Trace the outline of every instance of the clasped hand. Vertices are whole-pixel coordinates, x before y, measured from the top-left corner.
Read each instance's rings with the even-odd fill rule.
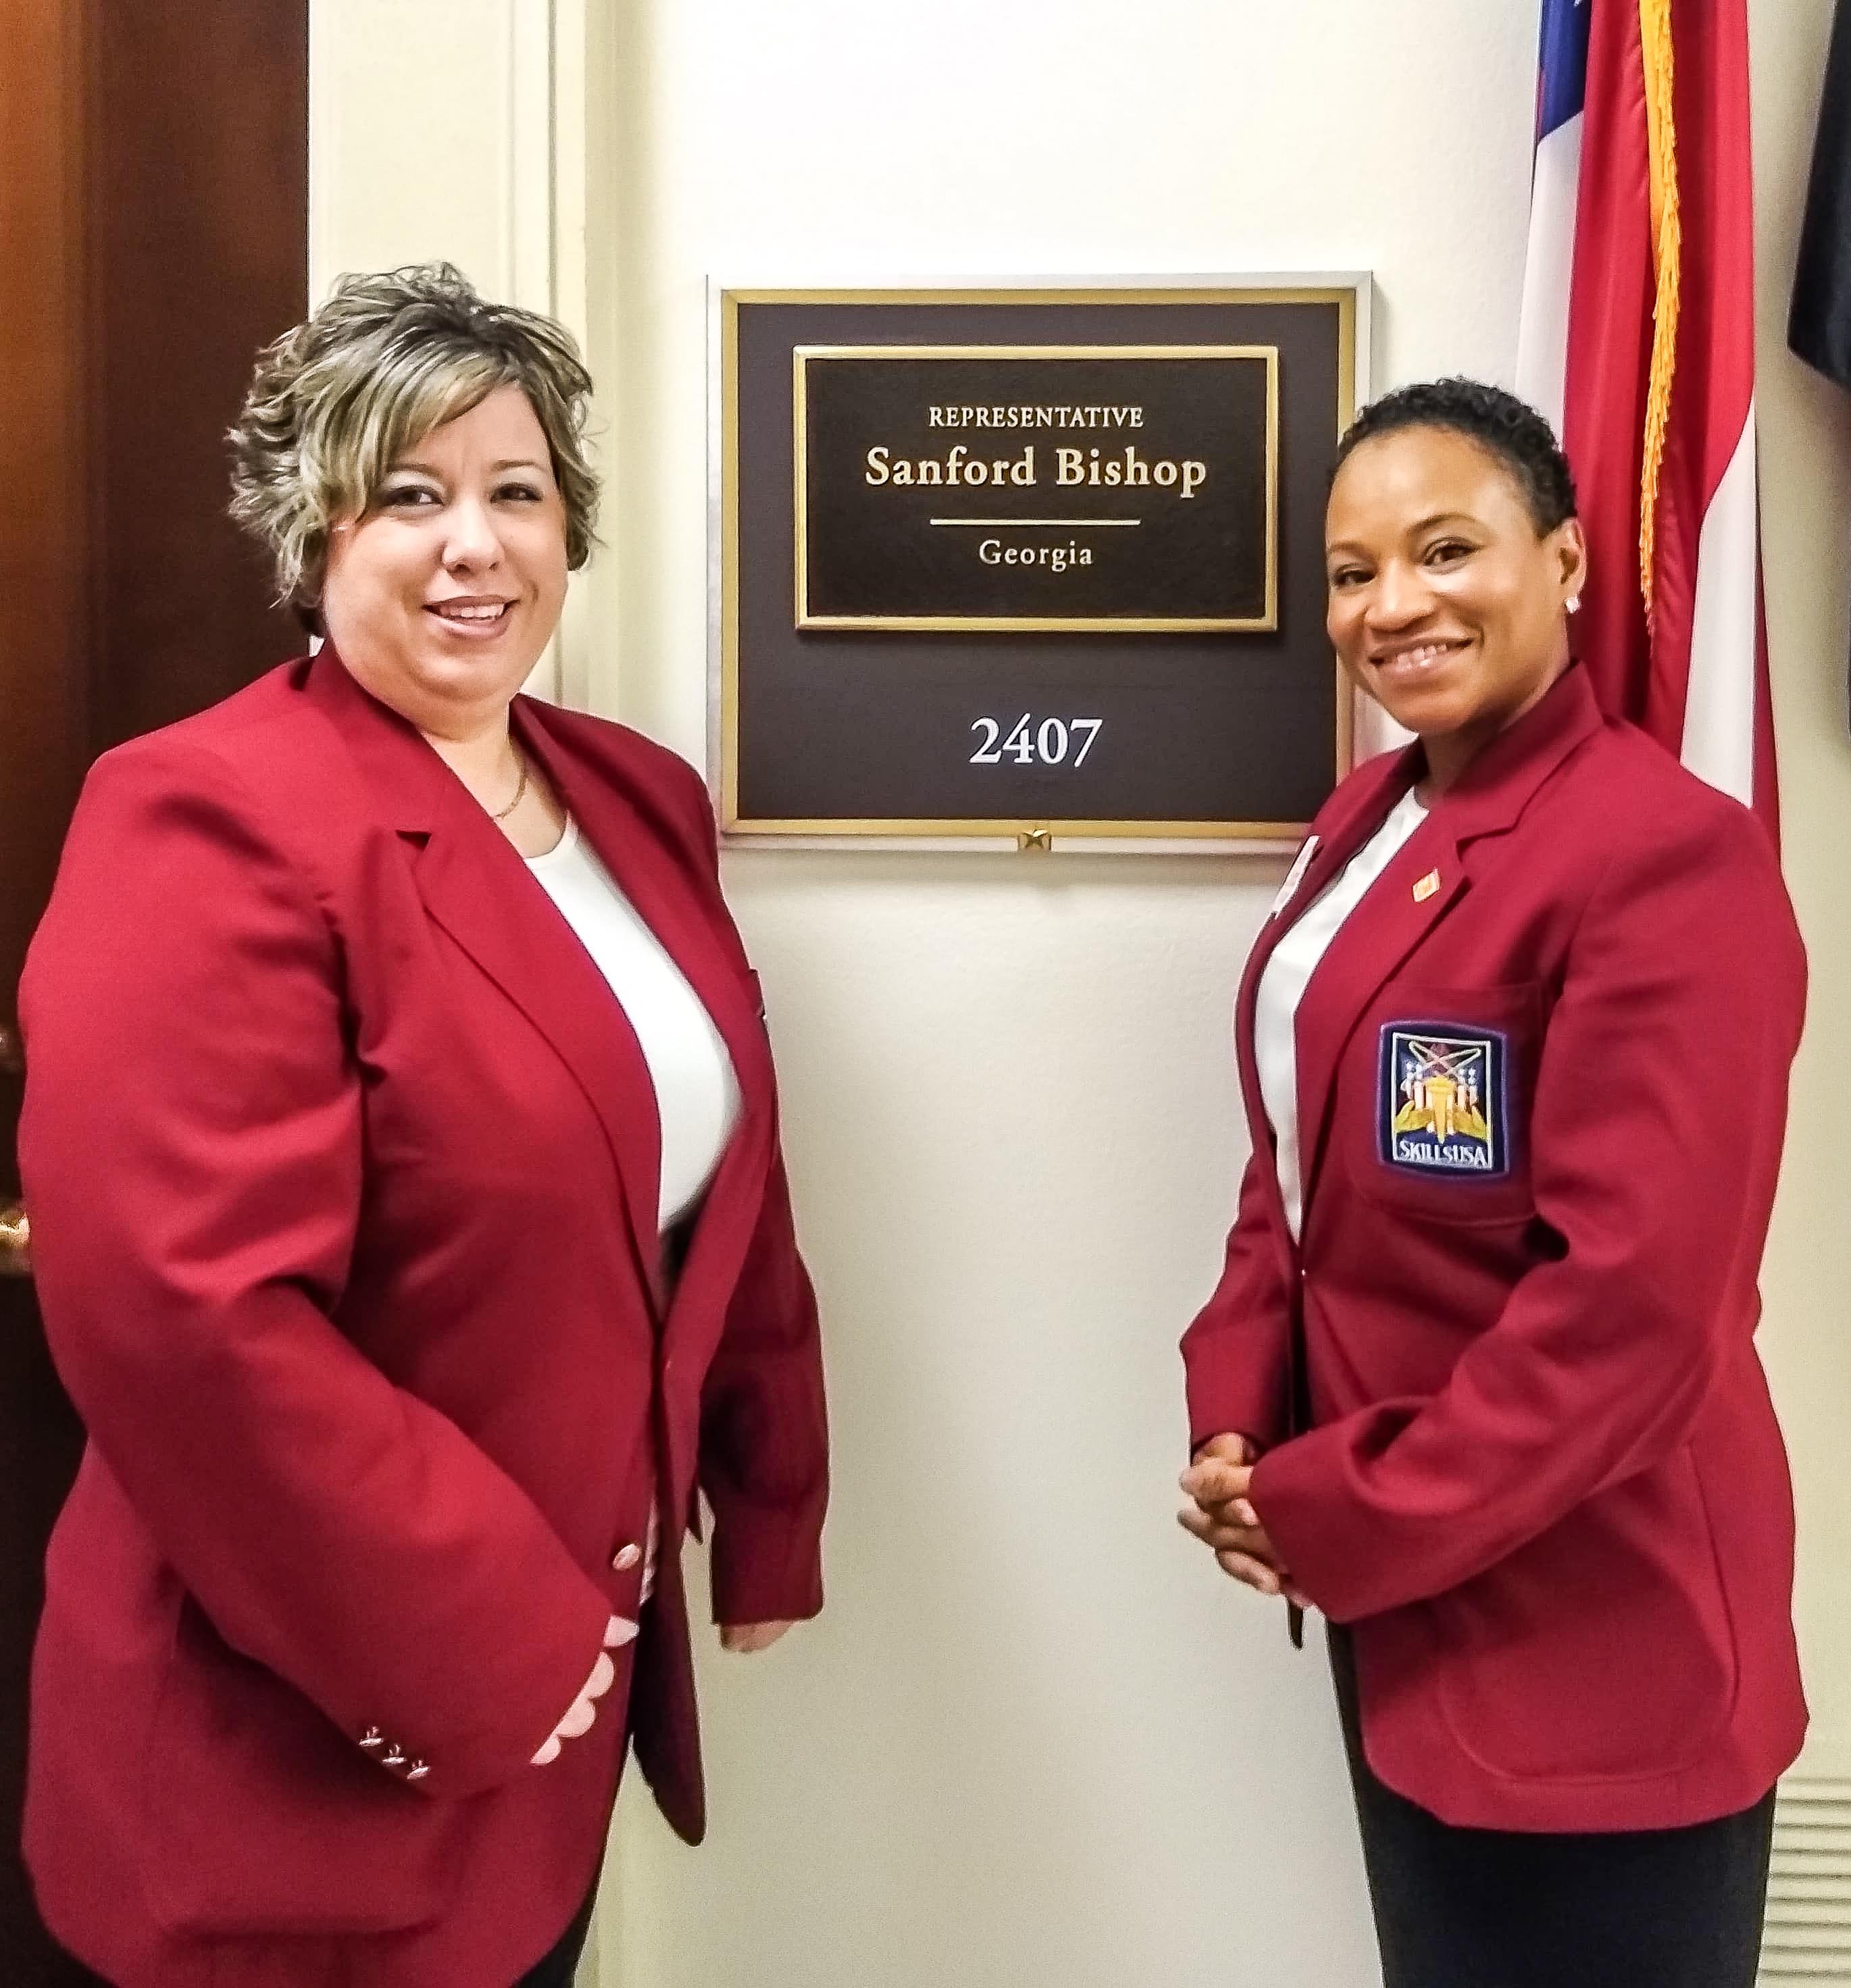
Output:
[[[1202,1445],[1179,1481],[1189,1502],[1177,1514],[1181,1526],[1210,1548],[1224,1572],[1264,1594],[1283,1597],[1303,1608],[1309,1604],[1293,1583],[1249,1497],[1256,1451],[1244,1436],[1230,1434],[1215,1436]]]

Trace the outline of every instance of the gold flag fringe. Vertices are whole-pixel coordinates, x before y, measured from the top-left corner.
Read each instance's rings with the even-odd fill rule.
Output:
[[[1680,301],[1681,227],[1677,168],[1671,0],[1640,0],[1642,60],[1647,123],[1650,217],[1656,279],[1653,337],[1644,427],[1640,509],[1640,577],[1649,627],[1653,618],[1657,497],[1676,362]]]

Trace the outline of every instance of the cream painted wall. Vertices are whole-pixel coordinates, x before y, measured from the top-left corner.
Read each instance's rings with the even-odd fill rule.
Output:
[[[1851,846],[1851,732],[1847,729],[1847,678],[1851,675],[1851,400],[1794,359],[1784,343],[1792,278],[1832,9],[1825,0],[1752,0],[1751,20],[1758,240],[1758,383],[1766,601],[1782,786],[1784,862],[1812,965],[1809,1024],[1793,1087],[1791,1129],[1763,1284],[1766,1315],[1761,1342],[1795,1465],[1800,1543],[1797,1610],[1814,1725],[1802,1770],[1851,1783],[1851,1472],[1845,1461],[1851,1418],[1851,904],[1845,858]]]
[[[1346,1988],[1376,1978],[1327,1685],[1317,1657],[1291,1654],[1271,1611],[1206,1575],[1169,1517],[1181,1432],[1174,1336],[1210,1282],[1244,1140],[1227,1060],[1229,992],[1279,867],[1225,860],[798,854],[733,854],[727,884],[766,984],[801,1225],[825,1306],[838,1460],[827,1613],[761,1658],[702,1658],[715,1828],[698,1858],[675,1845],[633,1785],[622,1806],[594,1974],[610,1988],[1146,1988],[1202,1976],[1254,1988]],[[706,280],[1373,267],[1377,384],[1455,369],[1510,377],[1526,196],[1535,0],[1146,0],[1135,10],[1105,0],[316,0],[313,274],[448,253],[493,290],[554,308],[588,338],[612,478],[601,558],[578,583],[558,668],[563,693],[705,755]],[[1815,956],[1815,998],[1768,1281],[1767,1354],[1795,1452],[1803,1530],[1800,1614],[1818,1721],[1806,1770],[1851,1779],[1851,1496],[1838,1460],[1851,1389],[1843,1138],[1851,1100],[1851,930],[1834,869],[1851,836],[1845,700],[1851,553],[1851,409],[1784,354],[1781,333],[1829,0],[1754,0],[1768,580],[1791,877]]]
[[[1316,1988],[1372,1978],[1366,1911],[1321,1656],[1291,1652],[1278,1615],[1217,1578],[1172,1520],[1182,1440],[1176,1334],[1211,1284],[1242,1148],[1227,1044],[1231,986],[1281,867],[1211,860],[786,854],[733,854],[727,884],[768,989],[802,1228],[825,1306],[838,1469],[826,1615],[764,1659],[704,1665],[714,1834],[698,1859],[677,1848],[639,1799],[626,1800],[605,1937],[610,1988],[763,1982],[797,1988],[1155,1985],[1197,1978]],[[1507,366],[1520,280],[1532,10],[1475,2],[1273,7],[1079,0],[1058,11],[993,0],[804,0],[769,11],[743,0],[637,0],[622,51],[620,587],[625,602],[615,708],[692,756],[704,749],[704,280],[1373,267],[1381,274],[1379,362],[1388,376]],[[1427,113],[1469,100],[1511,103],[1508,123]]]
[[[607,73],[615,6],[608,0],[312,0],[310,12],[310,294],[319,298],[342,271],[375,270],[439,257],[454,262],[489,295],[557,315],[589,345],[608,311],[615,265],[611,222],[616,181],[609,150],[614,96]],[[536,671],[529,688],[584,707],[601,658],[599,630],[614,624],[614,564],[607,560],[574,585],[557,641]]]

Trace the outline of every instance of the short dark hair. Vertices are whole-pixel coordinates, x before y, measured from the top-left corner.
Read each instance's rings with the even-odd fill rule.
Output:
[[[1340,441],[1332,477],[1361,444],[1393,432],[1415,428],[1440,428],[1458,434],[1475,442],[1499,460],[1515,481],[1539,536],[1548,533],[1578,512],[1569,465],[1547,420],[1526,402],[1503,389],[1465,377],[1456,376],[1399,387],[1370,403],[1357,417]]]

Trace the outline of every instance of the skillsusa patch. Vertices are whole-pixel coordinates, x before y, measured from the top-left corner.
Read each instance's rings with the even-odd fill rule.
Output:
[[[1506,1175],[1510,1162],[1506,1084],[1507,1043],[1501,1032],[1445,1023],[1392,1023],[1382,1027],[1378,1106],[1379,1146],[1384,1163],[1407,1173],[1487,1179]]]

